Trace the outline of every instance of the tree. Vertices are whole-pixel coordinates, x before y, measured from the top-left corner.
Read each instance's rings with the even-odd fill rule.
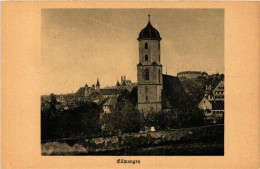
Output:
[[[99,123],[100,112],[102,111],[102,107],[94,103],[89,102],[80,104],[74,109],[65,110],[61,112],[57,110],[54,105],[56,104],[54,97],[52,96],[50,103],[50,109],[41,112],[41,132],[42,140],[55,139],[59,139],[69,137],[87,137],[87,138],[99,136],[100,134],[100,121]]]
[[[52,93],[50,99],[49,106],[50,104],[49,109],[43,110],[41,112],[41,136],[42,140],[46,139],[50,139],[55,137],[57,132],[57,121],[58,117],[56,108],[57,102],[56,98],[54,94],[55,93]]]
[[[140,115],[138,111],[138,110],[135,109],[134,105],[127,100],[122,100],[120,101],[119,101],[114,112],[115,113],[112,113],[113,120],[112,123],[114,127],[114,129],[120,131],[124,133],[136,132],[140,131],[141,124],[140,123]]]
[[[179,111],[178,114],[178,121],[180,125],[181,128],[191,127],[202,126],[205,124],[204,119],[204,113],[203,111],[199,109],[195,106],[190,105],[187,111]]]
[[[130,133],[135,132],[139,132],[143,122],[142,117],[138,110],[136,109],[137,99],[137,88],[133,88],[131,92],[127,91],[129,90],[124,90],[118,98],[117,103],[114,110],[109,114],[104,114],[102,118],[103,128],[103,132],[106,134]]]
[[[56,97],[54,94],[54,93],[51,94],[50,103],[50,111],[52,116],[55,112],[56,113],[57,110],[56,109],[57,102]]]
[[[98,106],[97,104],[90,102],[88,103],[83,105],[82,107],[82,111],[79,112],[81,113],[80,115],[81,119],[80,120],[82,132],[82,134],[87,136],[90,137],[97,135],[97,133],[100,133],[100,114],[102,110],[101,106]]]
[[[171,111],[167,111],[159,112],[149,111],[146,117],[146,120],[149,127],[154,126],[158,129],[156,130],[163,130],[171,128],[178,128],[177,118],[177,114],[175,110],[169,110]]]
[[[76,108],[72,110],[63,111],[62,115],[59,119],[58,124],[59,122],[59,129],[60,137],[89,137],[87,138],[93,137],[98,135],[100,131],[100,127],[99,118],[100,117],[101,107],[94,103],[88,102],[84,103],[82,103]]]

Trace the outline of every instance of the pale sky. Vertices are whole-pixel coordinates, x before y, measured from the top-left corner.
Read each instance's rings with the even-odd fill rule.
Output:
[[[90,85],[95,84],[98,76],[102,88],[106,86],[114,86],[123,74],[133,82],[137,82],[137,64],[139,63],[138,48],[138,36],[140,32],[146,25],[148,21],[148,15],[150,12],[152,25],[159,31],[161,38],[161,60],[164,75],[167,67],[167,74],[176,76],[177,72],[186,71],[204,71],[210,74],[218,72],[224,73],[224,9],[43,9],[42,12],[42,76],[43,74],[42,82],[45,86],[42,90],[42,94],[49,94],[53,92],[56,94],[75,92],[86,84]]]

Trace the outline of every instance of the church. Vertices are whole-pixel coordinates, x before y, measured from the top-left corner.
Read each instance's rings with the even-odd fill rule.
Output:
[[[137,65],[137,84],[127,80],[125,76],[121,76],[121,84],[117,81],[116,85],[112,87],[108,88],[101,88],[98,79],[97,81],[96,88],[94,84],[89,87],[86,83],[85,87],[81,87],[75,94],[75,97],[79,100],[85,101],[90,99],[97,103],[104,103],[101,101],[109,101],[103,105],[107,107],[112,103],[110,100],[116,98],[125,90],[130,91],[137,86],[137,109],[141,112],[147,112],[151,111],[156,112],[165,112],[172,111],[180,106],[185,105],[188,101],[188,96],[178,77],[163,74],[163,65],[161,64],[160,43],[162,39],[159,32],[153,27],[150,20],[150,16],[148,15],[149,18],[146,27],[141,30],[137,39],[139,44],[139,62]],[[115,102],[112,104],[115,105]]]
[[[150,19],[150,15],[148,15],[149,18],[146,27],[142,29],[137,40],[138,40],[139,44],[139,62],[137,66],[137,75],[138,97],[138,110],[145,112],[152,111],[159,112],[166,111],[170,111],[183,102],[186,97],[184,89],[181,84],[178,78],[171,76],[167,75],[163,75],[163,66],[161,63],[160,46],[160,42],[162,39],[159,32],[152,26]]]

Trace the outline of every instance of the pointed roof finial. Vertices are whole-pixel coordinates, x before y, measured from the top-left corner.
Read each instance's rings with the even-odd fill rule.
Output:
[[[148,22],[145,28],[143,28],[141,32],[140,31],[139,36],[137,40],[139,41],[144,39],[148,40],[146,39],[157,40],[161,40],[160,34],[159,33],[152,25],[150,21],[150,13],[148,16]]]
[[[167,74],[167,65],[166,67],[166,76]]]
[[[97,77],[97,81],[96,86],[100,86],[99,79]]]

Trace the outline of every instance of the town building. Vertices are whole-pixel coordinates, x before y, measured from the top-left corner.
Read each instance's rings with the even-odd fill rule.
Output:
[[[217,101],[216,100],[224,101],[224,82],[223,80],[220,80],[216,81],[209,83],[206,84],[204,94],[206,98],[210,101],[215,101],[213,100]]]
[[[84,102],[89,101],[94,102],[98,104],[100,104],[104,101],[110,98],[114,98],[119,96],[124,89],[126,89],[126,87],[122,87],[116,88],[117,87],[102,89],[100,87],[100,83],[98,78],[97,80],[96,87],[93,83],[92,87],[88,87],[87,83],[85,86],[86,87],[82,87],[75,93],[75,97],[77,101],[81,101]],[[132,89],[132,86],[131,87]]]
[[[94,83],[91,87],[88,87],[87,83],[85,86],[84,96],[85,98],[89,96],[90,94],[96,90]]]
[[[132,83],[132,82],[131,80],[127,80],[125,75],[123,76],[121,76],[121,83],[118,82],[120,81],[117,81],[116,86],[110,88],[117,88],[115,89],[125,90],[125,89],[129,91],[130,92],[133,88],[134,87],[138,85],[136,83]]]
[[[100,89],[101,100],[102,99],[111,98],[115,98],[119,96],[121,94],[122,90],[116,89],[112,89],[114,88],[110,89]]]
[[[104,113],[110,113],[114,111],[115,109],[116,104],[117,102],[117,98],[115,97],[111,97],[113,98],[109,98],[103,105],[103,109]]]
[[[84,87],[80,87],[76,93],[75,94],[75,100],[78,101],[85,101],[86,97],[85,96],[85,90],[86,86]]]
[[[224,117],[224,82],[225,81],[221,80],[216,83],[206,84],[205,91],[205,95],[198,105],[198,108],[205,111],[204,112],[204,113],[207,120],[215,121]]]
[[[205,111],[205,113],[208,113],[212,111],[212,104],[205,96],[200,102],[198,106],[198,108]]]
[[[224,100],[224,82],[222,79],[214,89],[213,92],[215,101],[216,100]]]
[[[210,101],[206,98],[203,98],[199,104],[199,106],[198,104],[199,109],[204,110],[205,119],[212,122],[216,122],[218,120],[223,119],[224,115],[224,102],[222,101]]]
[[[124,75],[125,76],[121,76],[121,86],[132,86],[133,85],[131,81],[132,80],[126,80],[126,76]]]
[[[66,102],[64,97],[65,96],[61,95],[56,98],[57,102],[62,103]]]

